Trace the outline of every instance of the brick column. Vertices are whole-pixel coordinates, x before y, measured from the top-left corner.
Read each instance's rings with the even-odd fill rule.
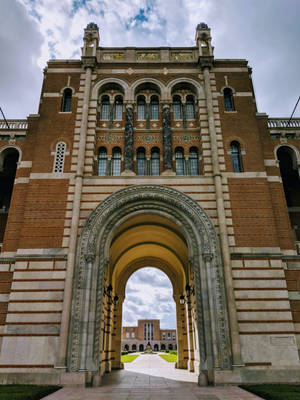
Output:
[[[222,178],[220,170],[218,155],[217,139],[214,116],[212,94],[210,80],[210,70],[212,66],[213,57],[200,57],[199,62],[204,74],[204,81],[208,118],[209,132],[212,156],[213,175],[216,195],[217,210],[219,229],[220,242],[223,256],[226,291],[228,300],[229,320],[231,332],[232,344],[232,348],[233,366],[242,366],[241,348],[240,343],[238,322],[235,301],[232,275],[231,268],[229,244],[226,221],[224,201],[222,186]]]

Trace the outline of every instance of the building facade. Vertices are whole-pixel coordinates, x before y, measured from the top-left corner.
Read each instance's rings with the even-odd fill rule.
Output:
[[[122,350],[141,351],[148,349],[156,351],[163,350],[177,350],[176,333],[176,329],[160,329],[160,320],[156,319],[138,320],[138,326],[126,326],[122,327],[122,339],[121,346]]]
[[[81,60],[50,60],[45,70],[38,114],[30,115],[25,121],[0,121],[0,183],[1,187],[0,220],[1,233],[0,280],[1,339],[0,372],[1,382],[58,383],[64,385],[99,385],[104,372],[120,368],[122,313],[126,282],[133,272],[142,267],[157,267],[166,273],[172,282],[177,321],[178,368],[185,368],[198,374],[200,384],[276,382],[299,382],[300,310],[300,264],[299,119],[271,118],[257,111],[250,70],[246,60],[214,59],[210,30],[204,22],[197,26],[194,47],[124,48],[99,47],[99,29],[93,22],[85,28]]]

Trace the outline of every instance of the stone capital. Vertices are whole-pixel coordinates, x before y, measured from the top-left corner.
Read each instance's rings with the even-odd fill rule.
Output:
[[[95,254],[90,252],[85,254],[85,259],[87,263],[93,263],[95,259]]]
[[[213,254],[211,253],[203,253],[203,258],[205,262],[210,262],[212,260],[213,256]]]
[[[202,70],[204,70],[206,68],[211,69],[213,65],[214,57],[212,56],[199,56],[198,61],[198,63]]]
[[[82,56],[81,58],[82,64],[84,69],[90,68],[93,69],[95,68],[97,64],[97,60],[96,57],[92,56]]]

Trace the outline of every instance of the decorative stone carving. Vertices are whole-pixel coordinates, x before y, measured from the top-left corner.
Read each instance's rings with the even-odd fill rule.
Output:
[[[132,105],[127,105],[126,108],[126,114],[125,135],[125,143],[124,158],[124,162],[125,170],[133,171],[133,110]]]
[[[172,142],[171,127],[170,110],[170,106],[168,105],[164,105],[163,110],[163,166],[164,170],[172,170]]]
[[[159,53],[137,53],[137,60],[141,61],[145,60],[149,61],[150,60],[158,60],[159,58]]]
[[[135,142],[140,142],[146,144],[157,143],[161,142],[161,137],[158,135],[144,134],[146,135],[143,135],[135,136],[134,139]]]
[[[182,53],[178,52],[176,52],[171,53],[171,58],[172,60],[181,61],[192,61],[193,59],[193,53],[191,52],[186,52]]]
[[[104,277],[109,258],[109,239],[119,220],[133,217],[138,213],[158,213],[172,221],[180,226],[189,246],[189,261],[193,270],[195,289],[197,322],[198,326],[201,363],[201,371],[213,371],[215,366],[225,370],[231,368],[231,350],[223,271],[217,235],[211,222],[205,211],[192,199],[181,192],[171,188],[159,185],[136,185],[118,191],[101,202],[91,214],[83,227],[78,245],[75,269],[70,332],[69,341],[68,366],[69,371],[78,371],[81,365],[85,365],[92,370],[98,366],[100,331]],[[92,279],[96,294],[89,311],[92,316],[92,321],[88,323],[90,336],[89,347],[86,353],[87,360],[81,360],[82,355],[81,346],[83,334],[81,322],[86,311],[84,307],[84,301],[86,297],[88,270],[86,263],[88,254],[97,254],[94,263]],[[211,331],[213,325],[217,342],[217,354],[213,354]],[[208,306],[208,296],[213,299],[213,313],[209,313]],[[209,268],[210,279],[208,284],[205,273],[205,268]],[[215,359],[219,360],[219,365],[213,364]],[[210,321],[213,314],[214,321]],[[203,265],[203,257],[206,261]]]
[[[125,58],[125,54],[123,53],[104,53],[103,56],[103,60],[107,61],[112,60],[124,60]]]
[[[109,134],[98,136],[97,135],[97,140],[101,140],[106,142],[110,144],[116,143],[117,142],[121,140],[123,140],[124,136],[118,136],[114,134],[108,133]]]

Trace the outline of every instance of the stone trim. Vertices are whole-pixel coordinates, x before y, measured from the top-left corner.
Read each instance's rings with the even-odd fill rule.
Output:
[[[215,366],[223,370],[228,370],[232,368],[230,338],[227,305],[224,282],[224,274],[216,232],[206,212],[193,200],[177,190],[159,185],[140,185],[119,190],[100,203],[91,214],[83,227],[78,244],[73,286],[72,307],[70,320],[69,343],[67,366],[69,371],[78,371],[83,368],[88,371],[98,371],[99,366],[100,332],[104,275],[109,262],[109,250],[114,231],[124,222],[135,215],[148,213],[161,215],[180,225],[188,245],[189,251],[189,262],[193,271],[196,291],[196,304],[201,360],[201,372],[212,374]],[[86,255],[93,255],[94,262],[87,262]],[[213,344],[212,329],[217,340]]]

